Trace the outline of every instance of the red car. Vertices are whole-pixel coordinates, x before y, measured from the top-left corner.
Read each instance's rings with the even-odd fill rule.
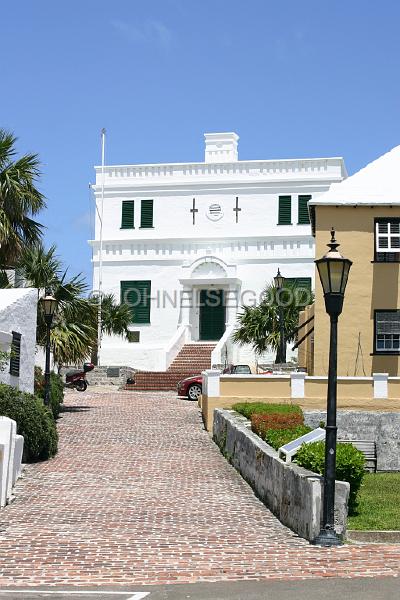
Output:
[[[177,388],[178,396],[184,396],[191,400],[197,400],[202,393],[203,379],[202,375],[196,375],[184,379],[179,382]],[[247,365],[230,365],[221,372],[224,374],[251,374],[251,368]]]

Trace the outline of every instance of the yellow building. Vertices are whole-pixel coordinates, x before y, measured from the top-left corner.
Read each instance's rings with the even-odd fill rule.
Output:
[[[391,376],[399,376],[400,352],[400,190],[400,145],[341,183],[332,185],[329,191],[310,203],[310,212],[316,243],[316,258],[322,257],[326,252],[332,226],[336,231],[336,238],[340,245],[339,252],[353,261],[345,296],[343,312],[339,319],[338,358],[338,376],[369,376],[375,373],[387,373]],[[309,321],[299,332],[300,339],[314,327],[314,332],[299,345],[299,365],[304,367],[309,374],[326,375],[328,370],[329,336],[329,318],[326,313],[320,282],[316,274],[315,306],[302,314],[301,322]]]

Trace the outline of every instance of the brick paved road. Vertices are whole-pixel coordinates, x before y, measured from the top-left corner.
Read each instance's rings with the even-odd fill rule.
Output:
[[[131,585],[274,578],[293,579],[332,576],[356,577],[380,575],[398,575],[400,568],[400,545],[349,546],[328,550],[313,547],[290,532],[255,498],[251,490],[228,464],[202,428],[197,406],[166,393],[92,393],[69,394],[66,404],[68,410],[59,422],[60,452],[56,458],[46,463],[29,466],[22,481],[18,484],[16,502],[0,512],[0,521],[4,530],[0,534],[0,585],[24,587],[30,585]]]

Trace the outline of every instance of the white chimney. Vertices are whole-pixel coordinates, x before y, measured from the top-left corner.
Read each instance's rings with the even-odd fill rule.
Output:
[[[233,132],[228,132],[224,133],[204,133],[205,141],[205,163],[233,162],[238,160],[238,144],[239,136]]]

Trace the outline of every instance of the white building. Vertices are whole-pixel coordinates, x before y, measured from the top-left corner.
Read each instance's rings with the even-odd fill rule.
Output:
[[[346,175],[343,158],[330,158],[238,161],[238,136],[234,133],[205,133],[205,162],[106,166],[103,179],[101,167],[96,167],[96,183],[93,187],[97,205],[97,214],[103,214],[102,289],[133,305],[134,321],[129,342],[117,337],[103,337],[100,362],[104,365],[123,365],[152,370],[165,370],[185,342],[219,342],[213,354],[213,362],[221,362],[221,351],[235,323],[238,306],[254,301],[276,274],[278,267],[286,278],[306,278],[313,287],[314,265],[314,242],[309,224],[307,203],[327,190],[332,182],[340,182]],[[99,288],[100,224],[97,215],[93,242],[94,290]],[[103,210],[100,204],[104,185]]]
[[[37,310],[38,293],[37,289],[29,288],[0,289],[0,349],[11,354],[11,358],[0,373],[0,382],[16,387],[22,391],[32,393],[34,389],[34,373],[36,342]]]

